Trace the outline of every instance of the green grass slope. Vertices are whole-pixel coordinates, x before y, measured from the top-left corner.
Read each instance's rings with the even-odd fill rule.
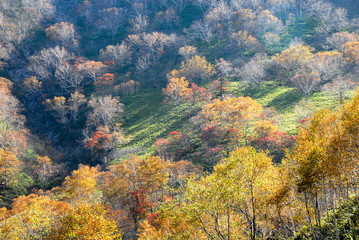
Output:
[[[244,96],[248,96],[258,101],[262,106],[267,108],[272,107],[281,115],[280,119],[277,119],[277,122],[281,131],[285,131],[292,135],[297,134],[298,130],[297,128],[300,117],[295,107],[301,100],[305,100],[305,96],[297,89],[286,85],[281,85],[275,82],[271,81],[267,81],[262,84],[260,91],[256,88],[238,84],[234,87],[236,90],[236,95]],[[329,95],[322,92],[314,92],[309,99],[313,104],[313,110],[318,111],[325,108],[332,108],[337,105],[338,105],[338,101]]]
[[[153,143],[159,138],[166,138],[171,131],[180,129],[182,125],[189,117],[186,117],[188,108],[186,105],[175,107],[163,102],[164,98],[160,90],[145,90],[147,91],[142,91],[138,94],[128,97],[124,99],[125,107],[125,117],[123,127],[126,135],[130,136],[131,140],[125,147],[138,149],[142,149],[143,153],[147,152],[150,153],[154,151]]]
[[[123,127],[126,135],[130,135],[131,139],[129,143],[124,146],[128,148],[140,149],[141,154],[151,154],[154,150],[153,144],[159,138],[166,138],[169,132],[176,130],[180,130],[183,125],[190,117],[189,109],[186,104],[176,107],[163,102],[164,98],[160,90],[146,90],[134,95],[123,99],[125,104],[125,115]],[[240,96],[248,96],[256,100],[265,107],[273,107],[282,116],[277,120],[280,129],[293,135],[297,134],[298,114],[295,109],[295,105],[301,100],[304,99],[304,95],[294,88],[268,81],[263,83],[260,91],[253,87],[243,86],[234,81],[232,85],[235,95]],[[314,105],[315,110],[319,110],[323,108],[330,108],[338,104],[332,97],[320,92],[313,94],[310,98]]]

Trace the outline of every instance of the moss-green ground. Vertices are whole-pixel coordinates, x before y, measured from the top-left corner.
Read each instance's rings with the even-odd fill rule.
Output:
[[[154,151],[153,144],[159,138],[166,138],[169,132],[180,128],[186,119],[186,112],[187,106],[183,105],[176,107],[171,106],[163,102],[164,98],[160,90],[147,90],[135,95],[131,96],[124,99],[125,107],[125,115],[123,127],[126,135],[130,135],[131,140],[125,147],[137,148],[141,148],[149,152]]]
[[[159,138],[166,138],[169,132],[176,130],[181,130],[182,125],[188,118],[188,106],[184,105],[175,107],[163,102],[164,98],[160,90],[147,90],[123,99],[125,104],[125,117],[123,121],[123,127],[126,135],[131,135],[131,141],[125,146],[129,148],[143,149],[143,153],[151,153],[154,149],[153,144]],[[297,123],[298,119],[297,114],[294,110],[294,106],[301,100],[305,98],[297,89],[283,85],[281,86],[274,82],[264,82],[260,91],[253,87],[241,86],[236,82],[232,82],[232,86],[236,95],[241,96],[249,96],[256,100],[265,107],[274,107],[281,116],[281,118],[278,122],[280,129],[294,135],[297,133]],[[317,110],[324,108],[330,108],[338,104],[331,96],[321,92],[313,93],[309,99],[313,102]]]

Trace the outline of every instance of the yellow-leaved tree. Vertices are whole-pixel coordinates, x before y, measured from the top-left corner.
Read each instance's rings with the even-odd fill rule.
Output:
[[[159,214],[155,219],[143,223],[141,228],[142,232],[139,239],[166,239],[174,237],[180,239],[257,239],[259,234],[262,238],[270,237],[272,228],[270,224],[268,224],[270,217],[273,213],[270,208],[269,201],[274,195],[280,185],[278,179],[279,175],[277,169],[272,163],[272,159],[264,153],[259,153],[254,149],[250,147],[243,147],[235,150],[220,164],[215,167],[214,173],[199,180],[192,179],[187,186],[186,191],[180,200],[165,203],[160,207]]]
[[[169,83],[167,84],[166,88],[163,89],[163,94],[166,95],[167,99],[174,102],[176,107],[178,106],[180,102],[184,100],[190,90],[189,86],[189,82],[184,78],[186,77],[177,78],[173,77],[169,79]]]
[[[67,176],[61,188],[54,189],[59,192],[63,199],[71,203],[75,204],[82,201],[85,202],[96,202],[100,200],[101,194],[99,190],[99,186],[97,184],[97,179],[99,175],[99,171],[94,167],[90,167],[86,165],[80,165],[79,169],[73,171],[71,176]]]
[[[277,64],[281,65],[289,71],[293,72],[298,68],[299,68],[304,65],[307,61],[313,57],[313,55],[312,51],[314,51],[314,48],[302,44],[298,44],[300,45],[293,46],[276,55],[274,58]]]
[[[205,81],[207,80],[216,73],[216,71],[214,65],[208,62],[205,57],[201,57],[201,56],[197,55],[193,56],[187,60],[182,62],[180,72],[182,76],[184,76],[192,82],[196,83],[197,84],[201,81]]]
[[[101,203],[91,204],[85,202],[81,202],[75,206],[69,209],[66,213],[62,215],[57,226],[52,230],[47,239],[65,239],[104,240],[108,240],[121,239],[122,234],[118,231],[117,226],[116,220],[111,218],[111,210],[107,209],[107,207]]]
[[[13,201],[12,208],[10,211],[3,207],[0,211],[0,239],[12,239],[16,240],[25,239],[46,239],[49,235],[50,229],[55,226],[58,226],[57,222],[60,216],[66,212],[70,207],[67,203],[54,200],[47,196],[33,194],[26,196],[20,196]]]

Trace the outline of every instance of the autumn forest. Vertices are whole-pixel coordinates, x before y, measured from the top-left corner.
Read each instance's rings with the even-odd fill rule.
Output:
[[[355,0],[0,0],[0,239],[12,239],[157,240],[208,239],[217,240],[246,239],[251,240],[290,239],[294,240],[359,239],[359,3]]]

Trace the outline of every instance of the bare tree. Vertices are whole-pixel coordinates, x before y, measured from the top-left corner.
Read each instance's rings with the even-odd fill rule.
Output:
[[[139,71],[145,71],[150,68],[151,62],[151,57],[148,53],[147,55],[140,56],[137,61],[136,68]]]
[[[291,82],[300,90],[304,93],[307,99],[308,99],[312,92],[313,92],[318,89],[320,83],[320,79],[318,75],[307,68],[303,67],[295,76],[291,78]]]
[[[61,88],[66,92],[67,92],[71,89],[73,89],[77,90],[83,86],[84,77],[83,74],[82,75],[80,71],[78,71],[76,67],[67,62],[57,67],[55,74],[56,79],[58,82]]]
[[[28,95],[36,94],[37,93],[41,93],[42,86],[42,82],[38,81],[35,76],[28,78],[24,80],[23,84],[26,91]]]
[[[69,99],[68,100],[69,110],[71,114],[71,117],[74,122],[77,122],[78,119],[77,119],[81,105],[82,105],[87,102],[85,96],[77,91],[75,91],[75,92],[71,94]]]
[[[321,33],[327,33],[331,31],[339,29],[344,26],[348,25],[347,14],[347,10],[343,8],[335,8],[332,3],[321,0],[309,0],[305,2],[305,9],[308,15],[312,17],[317,18],[321,23],[316,30]]]
[[[11,29],[11,24],[9,27],[9,39],[15,46],[19,46],[22,43],[30,40],[31,31],[34,27],[34,23],[28,20],[28,16],[22,15],[21,15],[16,18],[15,26],[17,26],[13,29]]]
[[[192,46],[187,45],[182,47],[180,47],[178,52],[180,56],[181,55],[185,60],[187,60],[193,56],[197,55],[197,48]]]
[[[45,30],[48,37],[50,38],[57,43],[69,48],[77,47],[78,45],[77,35],[73,24],[66,22],[61,22],[53,25],[49,27]]]
[[[316,54],[307,63],[308,68],[317,73],[320,78],[321,82],[324,83],[329,81],[333,79],[340,74],[341,74],[344,68],[345,62],[343,55],[344,54],[334,51],[332,52],[319,52]]]
[[[71,118],[73,122],[77,122],[78,119],[77,119],[81,105],[85,104],[86,103],[86,99],[84,95],[79,93],[80,92],[76,91],[75,92],[71,94],[69,99],[66,100],[66,98],[62,96],[55,97],[52,99],[46,99],[46,105],[48,109],[52,112],[55,117],[57,117],[59,122],[64,125],[68,124]]]
[[[178,14],[181,14],[187,5],[188,5],[189,1],[187,0],[169,0],[170,4],[175,10]]]
[[[176,43],[177,37],[176,39],[176,35],[167,35],[163,33],[157,32],[154,32],[150,33],[146,33],[139,35],[130,35],[128,36],[128,40],[136,46],[143,53],[140,55],[149,55],[152,59],[153,61],[157,61],[163,52],[165,46],[169,46],[172,44]]]
[[[212,4],[212,0],[193,0],[193,2],[192,3],[197,6],[201,9],[204,14],[211,5]]]
[[[343,45],[348,42],[356,41],[359,39],[358,35],[354,33],[343,32],[339,32],[333,34],[329,37],[326,39],[329,46],[342,52],[343,50]]]
[[[327,16],[323,17],[322,21],[322,25],[318,26],[317,31],[321,33],[327,33],[332,31],[336,31],[346,26],[348,26],[348,21],[347,16],[348,14],[346,9],[342,8],[338,8],[336,9],[331,11]]]
[[[183,46],[186,42],[186,38],[184,36],[180,36],[176,34],[173,33],[169,35],[166,35],[166,39],[165,44],[167,46],[172,47],[177,50],[175,51],[178,52],[178,49]]]
[[[331,3],[323,1],[324,0],[308,0],[304,2],[305,6],[305,9],[307,13],[307,15],[321,19],[322,19],[326,20],[330,14],[333,10],[334,6]]]
[[[22,43],[31,39],[30,37],[34,31],[32,31],[35,27],[40,25],[42,20],[46,18],[52,18],[54,11],[54,7],[51,0],[21,0],[16,1],[1,1],[0,11],[5,14],[0,14],[0,36],[2,39],[6,39],[8,43],[12,43],[17,47]]]
[[[303,39],[302,39],[298,37],[294,37],[293,40],[292,38],[289,44],[289,47],[294,47],[299,45],[303,45],[304,43]]]
[[[216,65],[215,66],[217,70],[218,75],[221,77],[229,77],[233,75],[234,69],[232,63],[223,59],[224,58],[220,58],[220,59],[216,61]]]
[[[274,46],[279,43],[280,43],[280,36],[276,34],[271,32],[266,32],[268,33],[263,34],[262,39],[264,46],[267,46],[265,47],[270,48]]]
[[[261,58],[258,58],[254,57],[253,59],[246,64],[240,69],[239,74],[244,81],[250,84],[253,84],[257,86],[260,91],[261,84],[265,79],[267,75],[267,73],[265,69],[265,63],[266,59],[265,57]]]
[[[290,13],[290,8],[294,5],[296,0],[285,0],[281,1],[275,0],[268,0],[267,2],[269,6],[268,6],[271,12],[276,15],[279,16],[281,16],[282,19],[284,19],[284,23],[288,18]]]
[[[180,21],[180,17],[179,17],[176,12],[173,8],[169,8],[165,11],[161,11],[157,12],[154,21],[158,27],[166,29],[174,28],[178,25]]]
[[[228,22],[231,18],[233,14],[233,10],[231,6],[227,4],[227,2],[223,0],[219,0],[212,3],[213,9],[209,14],[212,14],[217,15],[217,20],[222,21]],[[209,17],[209,16],[207,13],[207,17]]]
[[[49,110],[52,111],[53,115],[58,118],[58,120],[61,124],[65,125],[67,124],[69,119],[68,119],[67,115],[69,111],[69,109],[67,105],[66,104],[66,98],[62,96],[56,96],[52,99],[46,99],[46,105]]]
[[[104,73],[105,73],[106,65],[105,66],[102,62],[96,61],[87,61],[83,63],[80,63],[77,67],[78,71],[84,75],[85,76],[89,78],[94,82],[97,81],[100,76]]]
[[[250,9],[257,10],[259,6],[264,6],[263,0],[231,0],[230,3],[230,4],[234,9],[236,11],[244,9]]]
[[[35,55],[29,58],[30,63],[29,68],[40,77],[42,78],[46,78],[50,77],[55,78],[56,69],[60,66],[64,65],[65,63],[70,61],[73,57],[74,56],[70,53],[64,48],[59,46],[55,46],[57,47],[42,50]]]
[[[213,37],[213,26],[207,21],[200,20],[193,23],[189,29],[185,29],[184,32],[192,39],[200,39],[207,42],[209,44]]]
[[[149,14],[150,9],[149,8],[149,1],[151,0],[127,0],[127,1],[132,3],[131,6],[132,11],[134,15],[144,15],[148,16]]]
[[[185,76],[191,82],[193,82],[197,84],[201,81],[205,81],[209,80],[212,76],[216,74],[216,71],[213,65],[207,61],[205,57],[201,57],[197,55],[196,55],[187,60],[182,62],[181,64],[181,68],[179,72],[181,76]]]
[[[55,11],[54,5],[53,4],[53,0],[22,0],[22,4],[24,8],[26,13],[31,17],[32,21],[41,22],[39,21],[43,18],[51,18],[53,15]]]
[[[148,16],[144,15],[137,15],[137,16],[129,20],[130,25],[131,25],[134,32],[143,32],[147,30],[149,22],[149,20]]]
[[[265,10],[261,12],[258,17],[258,30],[260,35],[270,32],[277,35],[281,33],[284,30],[282,21],[275,16],[274,16],[267,10]]]
[[[142,35],[142,39],[141,44],[146,52],[150,54],[154,59],[156,61],[163,52],[164,47],[169,44],[169,38],[166,34],[158,32],[153,32],[151,33]]]
[[[105,48],[100,50],[100,59],[103,61],[114,61],[115,65],[119,68],[123,67],[129,61],[132,54],[131,48],[130,47],[126,42],[122,42],[119,46],[119,44],[115,45],[110,45]]]
[[[339,76],[331,82],[326,84],[322,87],[322,91],[326,92],[327,93],[340,102],[341,104],[344,103],[344,99],[348,97],[349,95],[349,91],[354,89],[358,84],[354,82],[350,79],[342,76]]]
[[[112,36],[113,40],[118,32],[119,27],[121,26],[125,19],[125,17],[123,9],[121,8],[111,7],[113,8],[108,8],[102,11],[101,14],[103,22],[105,27],[111,31]]]
[[[90,126],[94,126],[96,127],[100,125],[105,126],[110,126],[116,118],[119,118],[124,111],[123,108],[123,104],[119,102],[118,98],[114,98],[110,96],[106,96],[102,97],[92,97],[91,99],[88,103],[92,110],[89,114],[87,124]]]

